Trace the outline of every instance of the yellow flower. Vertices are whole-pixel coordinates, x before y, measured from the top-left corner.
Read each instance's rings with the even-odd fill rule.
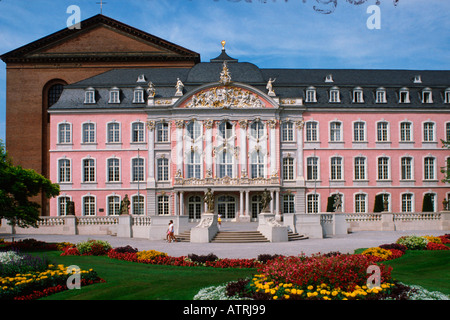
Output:
[[[276,300],[278,299],[278,296],[273,296],[273,299]]]
[[[289,299],[291,297],[289,295],[285,294],[284,297],[285,299]]]
[[[314,287],[311,285],[310,284],[307,288],[308,290],[312,290]]]

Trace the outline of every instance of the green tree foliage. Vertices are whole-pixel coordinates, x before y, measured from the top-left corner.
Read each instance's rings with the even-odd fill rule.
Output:
[[[428,193],[424,195],[423,203],[422,208],[422,212],[432,212],[434,211],[433,200],[433,195]]]
[[[444,179],[441,181],[445,182],[449,182],[450,184],[450,157],[446,159],[446,166],[442,167],[441,166],[441,171],[444,175]],[[450,141],[445,141],[441,139],[442,144],[443,144],[442,148],[450,149]]]
[[[384,211],[383,198],[384,195],[382,194],[377,194],[375,198],[374,208],[373,212],[382,212]]]
[[[44,177],[33,170],[29,169],[25,169],[19,166],[14,166],[8,155],[3,143],[0,139],[0,218],[4,218],[8,219],[10,224],[22,227],[37,227],[37,222],[39,219],[39,204],[29,199],[36,196],[42,192],[48,198],[56,196],[60,193],[59,184],[54,184],[49,180]]]

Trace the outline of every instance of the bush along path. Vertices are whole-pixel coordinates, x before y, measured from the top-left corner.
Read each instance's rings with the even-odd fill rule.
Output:
[[[195,267],[200,266],[219,268],[252,268],[257,270],[253,277],[227,283],[217,287],[208,287],[200,290],[194,299],[220,299],[291,300],[369,300],[392,299],[396,300],[413,299],[448,299],[448,296],[436,292],[431,293],[418,286],[408,286],[397,281],[392,276],[392,267],[382,263],[400,258],[409,250],[449,250],[450,234],[437,237],[426,236],[422,237],[414,236],[401,237],[394,243],[366,249],[360,254],[343,254],[336,252],[306,256],[259,255],[257,259],[219,259],[213,254],[199,256],[194,254],[178,257],[170,257],[166,253],[153,250],[138,251],[130,246],[113,248],[104,240],[90,240],[76,244],[68,243],[49,244],[31,239],[10,243],[0,242],[0,288],[0,299],[35,299],[67,289],[67,278],[74,275],[63,265],[54,266],[47,261],[24,262],[31,259],[22,254],[14,254],[18,251],[60,250],[62,256],[83,255],[105,256],[115,259],[148,264]],[[104,281],[94,270],[79,270],[81,286]],[[368,281],[368,268],[372,266],[377,266],[377,281],[373,283]]]

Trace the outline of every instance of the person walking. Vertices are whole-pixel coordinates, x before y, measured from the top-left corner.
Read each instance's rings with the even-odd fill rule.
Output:
[[[175,237],[174,232],[174,227],[173,220],[170,220],[169,227],[169,242],[178,242],[178,239]]]

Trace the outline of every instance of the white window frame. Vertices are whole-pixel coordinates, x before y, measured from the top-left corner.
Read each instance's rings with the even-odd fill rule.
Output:
[[[367,142],[367,136],[366,131],[367,133],[366,126],[366,122],[361,120],[358,120],[353,122],[353,142]],[[361,123],[362,125],[362,129],[361,127],[357,128],[358,125],[359,127]],[[362,140],[361,137],[361,132],[362,134]]]
[[[107,215],[110,216],[120,215],[120,211],[121,199],[120,195],[116,194],[111,194],[106,197],[106,201]],[[111,209],[110,204],[111,206],[110,199],[112,198],[118,198],[118,206],[117,210],[114,207],[114,211],[117,211],[117,212],[118,213],[111,212]],[[117,205],[117,202],[115,202],[111,203],[115,206]]]
[[[293,181],[295,178],[295,161],[293,157],[291,157],[287,156],[289,157],[284,157],[283,160],[282,164],[283,166],[283,180],[288,181]]]
[[[65,157],[63,158],[58,159],[58,183],[71,183],[72,181],[72,160]],[[62,162],[68,163],[68,166],[62,166]],[[63,180],[62,176],[64,176]],[[68,180],[67,178],[68,175]]]
[[[422,103],[425,104],[429,104],[433,103],[433,94],[431,88],[426,88],[422,90]]]
[[[367,157],[360,155],[354,157],[353,164],[354,181],[366,181],[368,180],[367,175]],[[358,161],[359,159],[363,159],[363,163],[357,163],[357,159]]]
[[[170,131],[169,128],[169,124],[166,122],[160,122],[156,124],[156,142],[161,143],[165,143],[170,141],[169,135]]]
[[[337,120],[334,120],[329,123],[329,131],[330,129],[329,137],[329,141],[332,142],[343,142],[343,125],[341,121]]]
[[[162,157],[157,159],[157,181],[160,182],[168,182],[170,177],[170,172],[169,167],[170,169],[169,159],[165,157]]]
[[[283,214],[295,213],[295,195],[291,193],[289,194],[283,194],[282,202],[283,208]]]
[[[108,103],[111,104],[120,104],[120,91],[116,86],[109,91],[109,99]]]
[[[415,200],[414,193],[408,192],[404,192],[403,194],[402,192],[400,196],[401,200],[401,206],[400,211],[403,212],[415,212]],[[406,196],[410,196],[410,198],[406,198]]]
[[[145,143],[146,141],[145,135],[146,136],[145,131],[146,133],[145,127],[146,127],[144,122],[140,121],[135,121],[131,123],[131,143]],[[142,128],[139,127],[139,128],[136,126],[142,126]]]
[[[340,97],[340,89],[337,87],[332,87],[329,92],[329,103],[339,103],[341,102]]]
[[[320,207],[320,194],[318,193],[308,193],[306,196],[306,209],[307,213],[312,214],[321,212]]]
[[[310,120],[305,123],[305,142],[318,142],[320,141],[319,136],[319,122],[314,120]]]
[[[381,120],[376,123],[376,142],[382,142],[380,143],[386,142],[390,142],[390,124],[388,121],[384,120]],[[386,126],[384,129],[384,123]],[[383,127],[380,127],[380,125],[383,126]]]
[[[131,211],[133,215],[141,215],[141,216],[145,215],[145,197],[141,192],[140,194],[136,194],[132,195],[130,200],[131,204],[130,203],[131,209]],[[139,198],[143,199],[141,200],[143,201],[139,201]],[[139,214],[139,210],[142,210],[141,214],[140,212]],[[141,208],[137,208],[137,206],[139,207],[143,207]],[[136,199],[138,199],[137,203],[136,200]]]
[[[95,144],[96,142],[96,123],[91,121],[86,122],[82,123],[82,128],[81,132],[82,136],[82,144]],[[90,127],[86,129],[87,126],[89,126]],[[92,125],[92,129],[91,127]]]
[[[143,157],[134,157],[130,159],[130,167],[131,171],[130,174],[131,182],[134,183],[138,183],[145,182],[146,178],[146,171],[145,158]],[[142,161],[142,179],[140,180],[136,179],[136,177],[140,178],[141,174],[141,172],[140,168],[141,164],[135,162],[138,161]]]
[[[316,103],[317,101],[317,97],[316,88],[314,87],[308,87],[305,92],[305,102],[308,103]]]
[[[387,156],[384,155],[382,156],[377,157],[377,181],[390,181],[391,179],[391,168],[390,170],[391,164],[391,159]],[[382,159],[387,159],[387,164],[385,163],[380,163],[381,158]]]
[[[70,122],[64,121],[65,122],[58,123],[58,144],[72,144],[72,125]],[[63,137],[64,137],[64,139],[60,139]]]
[[[319,181],[320,179],[320,158],[317,156],[311,155],[306,158],[306,162],[305,171],[306,169],[305,176],[307,181]],[[315,164],[313,163],[310,164],[310,159],[316,159],[316,163]],[[311,178],[308,177],[309,168],[311,165]]]
[[[234,174],[233,170],[234,166],[234,158],[232,150],[229,150],[225,148],[220,152],[218,153],[217,162],[217,177],[219,178],[223,178],[226,176],[233,178]]]
[[[82,166],[81,164],[82,171],[81,169],[81,179],[82,183],[96,183],[96,172],[97,174],[96,165],[96,159],[91,157],[89,157],[81,159]],[[88,169],[85,165],[85,161],[93,161],[93,166],[90,166],[90,164]],[[88,176],[90,178],[86,179],[86,170],[89,169]],[[92,180],[91,181],[91,176],[93,176]],[[91,171],[91,170],[93,170],[93,175]]]
[[[218,127],[218,133],[221,138],[225,141],[227,141],[232,138],[234,137],[234,128],[233,124],[229,121],[224,121],[220,123]],[[230,128],[227,128],[227,126],[230,126]]]
[[[386,89],[382,87],[380,88],[378,88],[375,93],[375,101],[378,105],[379,104],[387,103],[387,97],[386,99],[387,94],[386,93]]]
[[[57,201],[58,210],[57,215],[60,216],[66,216],[67,214],[67,201],[72,201],[72,197],[65,194],[58,196]],[[64,204],[64,214],[62,214],[61,205],[62,205],[61,200],[62,198],[66,199],[66,202]]]
[[[107,143],[111,144],[116,143],[120,143],[121,141],[121,126],[120,122],[114,121],[110,121],[112,122],[108,122],[106,126],[106,137]],[[116,126],[119,128],[112,128],[112,130],[110,130],[112,126]],[[112,136],[110,134],[111,132],[109,131],[112,131]],[[113,139],[111,139],[109,138],[113,137]]]
[[[133,94],[133,103],[139,104],[140,103],[144,103],[144,89],[142,87],[138,87],[134,89]]]
[[[329,176],[330,181],[343,181],[344,179],[344,159],[342,156],[336,155],[331,157],[330,158],[330,168],[329,173],[330,171],[330,178]],[[338,163],[334,163],[334,161],[338,161]]]
[[[406,120],[400,122],[399,127],[400,132],[399,133],[400,142],[414,142],[413,132],[414,134],[413,126],[413,122]],[[409,139],[404,139],[407,132],[409,135]],[[404,130],[403,125],[407,125],[410,127]]]
[[[170,215],[170,199],[169,195],[165,194],[161,194],[157,196],[157,200],[156,203],[157,207],[156,209],[157,215],[162,215],[167,216],[165,215]]]
[[[435,122],[431,121],[432,120],[428,120],[422,123],[422,141],[425,142],[436,142],[436,126]],[[431,125],[431,129],[430,127]]]
[[[444,97],[443,95],[444,100],[443,98],[445,104],[450,104],[450,88],[447,88],[444,92]]]
[[[436,170],[437,166],[437,162],[436,157],[435,157],[431,155],[428,155],[423,158],[423,181],[436,181],[437,179],[437,174]],[[427,162],[431,160],[432,161],[431,163]]]
[[[201,154],[198,153],[194,151],[190,151],[187,153],[186,170],[186,178],[190,179],[192,178],[201,179],[202,175],[202,159]]]
[[[408,88],[401,88],[399,91],[399,103],[402,104],[410,103],[410,93]]]
[[[286,121],[282,123],[282,132],[281,136],[282,142],[293,142],[295,141],[294,128],[294,123],[290,121]]]
[[[84,104],[94,104],[96,103],[95,94],[95,89],[94,89],[90,87],[85,90],[85,95]]]
[[[400,181],[414,181],[414,159],[413,157],[409,155],[405,155],[405,156],[400,157]],[[409,159],[409,163],[405,163],[404,159]],[[405,171],[406,175],[403,174],[405,169]]]
[[[96,196],[91,194],[87,194],[82,197],[82,215],[85,216],[96,216],[97,205],[97,201]],[[86,202],[86,198],[92,198],[93,200],[93,204],[91,203],[87,204]],[[93,210],[93,214],[87,214],[86,205],[88,205],[90,206],[89,211],[89,213]]]
[[[199,139],[202,135],[202,126],[200,122],[198,121],[193,121],[195,120],[191,121],[186,125],[186,136],[193,141],[195,141]]]
[[[368,195],[367,193],[359,192],[354,194],[354,212],[357,213],[367,213],[368,211]],[[365,197],[362,199],[358,198],[362,196]],[[363,208],[360,207],[364,206],[363,207]]]
[[[260,140],[266,136],[266,126],[263,122],[258,120],[251,123],[250,128],[250,134],[253,139]]]
[[[355,103],[364,103],[364,93],[362,88],[361,87],[357,87],[353,89],[352,96],[352,102]]]
[[[265,178],[265,166],[266,162],[265,155],[261,152],[256,151],[251,154],[250,161],[250,174],[251,178]]]
[[[115,157],[111,157],[106,159],[106,179],[107,183],[114,183],[121,182],[121,161],[119,158]],[[116,166],[110,167],[110,160],[114,160],[117,161],[117,168]],[[111,168],[114,169],[113,172],[113,178],[117,178],[115,179],[111,180],[110,171]],[[118,172],[115,171],[117,170]],[[116,176],[117,173],[117,177]]]

